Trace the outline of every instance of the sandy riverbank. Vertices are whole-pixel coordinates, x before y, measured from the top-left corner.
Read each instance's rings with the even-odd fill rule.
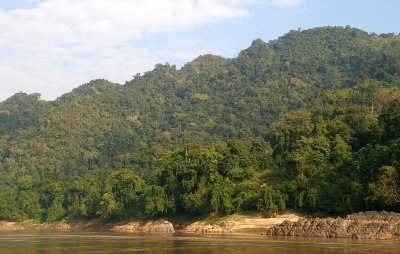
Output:
[[[38,224],[30,222],[32,221],[18,222],[10,222],[0,221],[0,231],[6,232],[13,231],[27,231],[25,230],[34,231],[67,231],[72,229],[71,225],[65,222],[60,222],[52,224],[46,223]]]
[[[61,222],[50,224],[35,224],[31,221],[18,223],[14,222],[0,222],[0,231],[86,231],[101,232],[108,231],[137,233],[141,232],[148,233],[170,233],[179,232],[193,234],[264,235],[269,236],[285,236],[335,238],[346,238],[361,239],[400,240],[400,214],[396,213],[370,211],[347,215],[345,218],[304,218],[292,213],[277,215],[273,218],[266,218],[258,214],[246,215],[235,214],[222,217],[215,217],[211,216],[198,221],[188,220],[183,217],[176,216],[169,221],[163,219],[157,220],[137,221],[115,222],[105,222],[100,220],[82,221],[73,223]]]
[[[260,234],[266,231],[266,229],[278,224],[282,223],[286,220],[293,221],[297,221],[300,217],[295,214],[286,214],[278,215],[273,218],[266,218],[259,215],[249,216],[239,215],[235,214],[233,215],[227,216],[222,220],[216,220],[215,222],[205,221],[200,221],[194,222],[183,227],[182,232],[186,233],[207,234]]]
[[[273,218],[266,218],[259,215],[241,215],[237,214],[221,217],[213,217],[198,221],[186,221],[182,220],[174,224],[167,220],[132,221],[120,222],[106,222],[98,220],[82,221],[70,223],[64,221],[52,224],[35,224],[29,221],[25,222],[0,222],[0,231],[77,231],[81,230],[86,231],[105,231],[128,232],[134,233],[141,232],[168,233],[178,232],[200,234],[255,234],[259,235],[267,229],[273,226],[281,223],[286,220],[292,221],[296,221],[301,217],[291,213],[279,215]]]

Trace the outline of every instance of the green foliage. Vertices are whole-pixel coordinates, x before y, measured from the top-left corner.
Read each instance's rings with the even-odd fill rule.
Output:
[[[281,194],[280,192],[276,190],[271,186],[265,183],[260,186],[260,198],[258,206],[258,209],[264,211],[267,215],[271,216],[275,214],[279,211],[286,209],[286,204],[285,202],[287,199],[286,195]]]
[[[116,216],[120,216],[123,211],[121,211],[122,208],[120,203],[117,203],[113,195],[109,193],[104,193],[101,199],[97,213],[100,217],[108,219]]]
[[[0,219],[16,221],[35,219],[51,222],[65,218],[90,218],[123,219],[141,216],[158,216],[182,212],[197,215],[205,213],[231,213],[241,210],[258,210],[270,215],[287,208],[316,213],[345,213],[368,209],[383,209],[399,211],[398,203],[400,159],[400,36],[375,36],[351,27],[323,27],[302,31],[291,31],[278,39],[267,43],[259,39],[233,59],[209,55],[200,56],[177,71],[175,65],[157,64],[153,70],[137,76],[123,86],[104,80],[94,80],[51,102],[41,101],[39,95],[19,93],[0,103]]]
[[[226,178],[225,179],[219,178],[221,177],[217,177],[211,180],[213,180],[213,181],[211,193],[211,198],[210,202],[211,206],[214,211],[215,215],[221,212],[228,214],[234,212],[235,208],[233,204],[232,193],[233,195],[234,186],[230,180]]]
[[[101,195],[101,191],[100,180],[97,176],[90,174],[85,174],[84,176],[80,177],[70,183],[67,193],[68,213],[70,217],[75,218],[90,218],[97,215],[96,214],[97,209]]]
[[[369,187],[372,192],[372,196],[368,197],[375,201],[381,201],[385,205],[390,207],[396,205],[400,202],[400,197],[398,181],[398,176],[397,171],[394,167],[390,166],[384,166],[380,168],[380,175],[375,183],[370,183]]]
[[[65,210],[63,206],[64,196],[60,195],[55,197],[51,205],[47,210],[47,215],[46,222],[54,222],[59,220],[63,218],[65,214]]]
[[[173,198],[169,197],[165,194],[164,188],[160,186],[148,186],[145,191],[144,194],[144,200],[145,204],[144,211],[145,214],[153,216],[170,213],[175,211],[175,203]]]
[[[97,211],[97,214],[104,218],[125,218],[131,216],[136,212],[135,210],[139,203],[139,194],[142,190],[142,186],[141,179],[133,172],[127,169],[122,169],[115,171],[111,172],[106,176],[105,180],[105,184],[104,193],[101,198],[99,211]],[[95,199],[99,191],[99,190],[94,190]],[[86,213],[86,205],[84,210]]]

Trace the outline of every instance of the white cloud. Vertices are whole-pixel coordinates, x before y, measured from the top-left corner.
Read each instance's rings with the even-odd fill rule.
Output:
[[[302,4],[303,2],[303,0],[273,0],[272,3],[273,4],[280,7],[289,8],[298,6]]]
[[[229,3],[238,5],[247,4],[260,4],[271,5],[280,7],[285,8],[290,8],[299,6],[305,1],[303,0],[224,0],[227,2],[231,2]]]
[[[263,2],[283,7],[292,7],[302,0],[269,0],[263,1],[249,0],[93,0],[25,0],[26,2],[35,3],[35,7],[6,11],[0,10],[0,101],[21,90],[27,92],[40,92],[45,99],[53,99],[80,84],[95,78],[106,78],[116,82],[123,82],[136,73],[151,69],[155,63],[164,61],[166,55],[178,58],[192,57],[208,51],[203,47],[196,50],[188,47],[169,49],[158,47],[152,50],[145,46],[140,46],[140,41],[150,36],[172,32],[190,30],[201,25],[246,17],[251,14],[246,5]],[[222,45],[216,44],[207,48],[212,54]]]

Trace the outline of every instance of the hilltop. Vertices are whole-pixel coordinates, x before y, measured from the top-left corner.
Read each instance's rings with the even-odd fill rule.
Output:
[[[181,212],[197,215],[207,213],[230,213],[242,210],[256,210],[269,215],[287,207],[317,214],[348,213],[372,208],[398,210],[399,198],[399,162],[398,158],[400,97],[400,36],[370,34],[358,29],[349,27],[322,27],[303,31],[291,31],[276,40],[265,42],[258,39],[232,59],[211,55],[200,56],[179,69],[169,64],[157,64],[154,69],[134,78],[122,85],[103,80],[94,80],[77,88],[54,101],[42,101],[39,94],[19,93],[0,103],[0,220],[23,220],[28,218],[51,222],[65,218],[92,218],[119,219],[135,217],[153,217]]]

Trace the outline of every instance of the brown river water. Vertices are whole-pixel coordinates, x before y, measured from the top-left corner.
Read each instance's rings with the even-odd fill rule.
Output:
[[[169,235],[155,234],[125,234],[109,232],[102,233],[96,232],[59,232],[53,233],[24,232],[14,233],[0,233],[0,253],[20,254],[33,253],[47,253],[52,254],[71,253],[75,254],[84,253],[190,253],[218,253],[237,254],[250,253],[277,254],[281,253],[286,254],[292,253],[299,254],[316,254],[349,253],[353,254],[364,253],[372,254],[387,253],[400,253],[400,241],[368,240],[334,239],[306,238],[269,238],[262,236],[210,236],[182,234],[178,233]]]

